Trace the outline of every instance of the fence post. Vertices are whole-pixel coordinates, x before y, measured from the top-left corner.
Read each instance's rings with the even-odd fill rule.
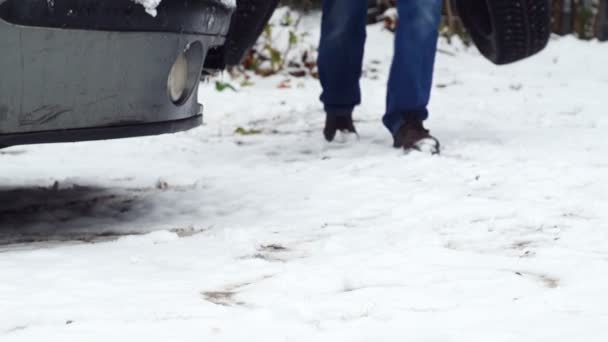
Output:
[[[596,34],[597,38],[601,41],[608,41],[608,0],[601,0],[599,6],[598,11],[598,15],[596,23]]]
[[[565,35],[573,33],[574,28],[573,25],[574,18],[573,13],[573,0],[553,0],[553,32],[554,32],[560,35]]]

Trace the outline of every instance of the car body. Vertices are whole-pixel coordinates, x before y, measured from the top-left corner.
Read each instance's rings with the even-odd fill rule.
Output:
[[[176,132],[196,127],[202,122],[202,108],[196,96],[202,70],[206,67],[221,68],[226,66],[224,51],[233,51],[233,55],[246,52],[248,42],[239,41],[237,32],[231,32],[233,13],[239,10],[225,0],[162,0],[154,17],[142,6],[131,0],[0,0],[0,118],[0,148],[14,145],[108,139]],[[247,16],[258,27],[267,17],[267,12]],[[233,46],[227,48],[228,35]]]

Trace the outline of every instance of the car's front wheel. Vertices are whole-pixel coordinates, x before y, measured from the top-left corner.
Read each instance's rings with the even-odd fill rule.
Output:
[[[280,0],[236,0],[237,6],[232,18],[230,27],[224,45],[216,48],[210,51],[205,64],[205,69],[223,69],[227,66],[234,66],[239,64],[248,50],[254,45],[261,34],[277,6]]]

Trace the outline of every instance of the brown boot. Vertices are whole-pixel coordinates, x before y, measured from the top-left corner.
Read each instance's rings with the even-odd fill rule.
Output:
[[[353,122],[352,115],[334,115],[328,113],[326,117],[326,121],[324,131],[324,135],[327,141],[330,142],[334,140],[335,136],[338,131],[345,133],[351,133],[356,135],[357,133],[356,129]]]
[[[433,155],[440,153],[440,144],[438,140],[430,134],[428,130],[424,126],[422,121],[408,121],[401,126],[401,127],[394,136],[394,148],[404,148],[406,151],[413,150],[424,152],[428,152]]]

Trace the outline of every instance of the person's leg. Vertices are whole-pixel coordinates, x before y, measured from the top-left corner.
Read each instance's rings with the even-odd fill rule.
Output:
[[[394,136],[407,121],[419,122],[427,119],[428,115],[427,107],[430,97],[433,73],[441,14],[442,0],[401,0],[397,2],[399,17],[399,22],[395,39],[395,52],[388,85],[387,110],[382,121]]]
[[[345,116],[350,116],[355,106],[359,105],[361,101],[361,93],[359,85],[362,69],[362,63],[366,36],[367,0],[323,0],[323,12],[321,36],[318,60],[319,75],[323,91],[321,99],[328,115]]]

